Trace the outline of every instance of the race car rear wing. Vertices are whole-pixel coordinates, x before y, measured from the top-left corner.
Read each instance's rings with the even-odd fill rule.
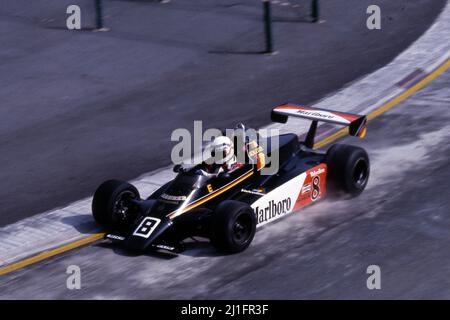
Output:
[[[365,115],[360,115],[342,112],[303,106],[292,104],[285,104],[274,108],[271,113],[271,119],[275,122],[286,123],[289,116],[308,119],[313,121],[305,140],[305,146],[312,148],[314,144],[314,139],[316,132],[318,121],[341,125],[349,127],[349,134],[353,136],[357,136],[361,138],[365,136],[367,124],[367,119]]]

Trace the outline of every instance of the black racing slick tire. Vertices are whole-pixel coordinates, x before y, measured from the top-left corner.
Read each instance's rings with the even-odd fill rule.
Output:
[[[98,224],[107,229],[120,229],[129,225],[135,218],[130,200],[139,200],[140,196],[138,191],[132,184],[118,180],[108,180],[101,184],[97,189],[94,195],[92,203],[92,211],[94,219]]]
[[[219,204],[214,211],[211,222],[210,239],[212,244],[218,251],[229,254],[241,252],[245,250],[249,246],[253,239],[256,231],[256,217],[253,210],[248,204],[237,201],[227,200]]]
[[[327,178],[328,189],[332,195],[338,196],[344,194],[345,194],[351,197],[355,197],[362,193],[366,186],[369,178],[370,170],[370,165],[369,158],[366,151],[362,148],[356,146],[340,144],[334,144],[327,152],[325,161],[328,167]]]

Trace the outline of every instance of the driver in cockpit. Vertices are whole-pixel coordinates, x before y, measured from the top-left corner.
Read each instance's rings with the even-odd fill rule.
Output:
[[[229,137],[225,136],[218,136],[213,140],[211,147],[211,156],[214,160],[214,163],[210,164],[204,163],[201,170],[201,174],[209,176],[216,176],[223,172],[230,172],[243,166],[243,164],[238,162],[234,150],[234,145],[232,141]]]

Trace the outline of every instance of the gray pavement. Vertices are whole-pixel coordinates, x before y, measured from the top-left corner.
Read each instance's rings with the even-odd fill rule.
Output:
[[[221,257],[206,243],[190,244],[190,249],[177,257],[151,255],[133,256],[100,242],[52,258],[0,278],[0,298],[86,298],[193,299],[323,299],[353,299],[450,298],[450,257],[448,247],[450,236],[450,224],[448,191],[450,178],[448,167],[450,150],[448,142],[450,136],[448,104],[450,100],[450,72],[447,71],[428,86],[388,112],[370,123],[366,139],[345,138],[342,142],[362,145],[368,152],[373,166],[367,190],[357,199],[338,201],[327,200],[283,219],[258,231],[254,242],[248,250],[241,254]],[[82,290],[67,290],[65,269],[73,263],[81,268]],[[381,269],[381,290],[367,290],[366,285],[366,267],[377,264]]]
[[[262,49],[261,3],[255,0],[237,1],[176,0],[164,5],[154,1],[105,1],[105,23],[112,31],[104,33],[90,32],[93,25],[93,0],[53,0],[41,1],[7,0],[0,7],[0,95],[1,99],[0,136],[0,206],[0,225],[5,225],[45,210],[66,204],[91,194],[102,180],[114,177],[128,180],[142,173],[168,164],[171,145],[169,139],[172,129],[191,126],[193,120],[204,119],[206,127],[228,127],[241,120],[257,127],[268,123],[268,110],[274,105],[286,101],[310,103],[389,62],[427,29],[446,2],[445,0],[378,1],[383,11],[383,30],[371,32],[365,28],[366,9],[372,0],[348,0],[322,1],[322,14],[327,23],[316,25],[307,23],[309,1],[298,0],[299,8],[274,6],[276,56],[257,55]],[[80,4],[82,11],[82,24],[85,30],[78,32],[65,30],[65,10],[68,4]]]

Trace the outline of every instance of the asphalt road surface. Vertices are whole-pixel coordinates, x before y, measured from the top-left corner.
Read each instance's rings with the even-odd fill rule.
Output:
[[[220,256],[205,242],[191,244],[186,252],[176,257],[152,254],[133,256],[114,248],[102,241],[52,258],[0,278],[0,299],[37,298],[152,299],[162,298],[167,299],[350,299],[450,298],[450,257],[448,245],[450,239],[449,190],[450,118],[447,105],[450,100],[450,72],[447,71],[424,89],[370,123],[366,139],[346,138],[340,142],[359,144],[368,150],[372,165],[370,178],[366,191],[356,199],[336,201],[326,200],[271,224],[257,232],[254,242],[247,251],[237,255]],[[70,264],[81,267],[81,290],[66,289],[66,269]],[[368,290],[366,286],[368,265],[378,265],[381,270],[381,290]]]
[[[274,5],[274,39],[279,55],[269,56],[259,54],[264,47],[262,41],[261,2],[254,0],[175,0],[163,5],[156,1],[104,0],[105,25],[112,30],[108,32],[91,32],[94,24],[93,0],[50,0],[44,1],[4,0],[0,8],[0,92],[1,102],[0,132],[0,225],[4,225],[92,194],[100,182],[109,178],[131,179],[144,172],[169,164],[171,146],[170,135],[175,128],[190,128],[194,120],[204,120],[204,127],[225,128],[242,121],[255,128],[268,123],[270,107],[286,101],[308,104],[389,62],[427,29],[445,4],[446,0],[377,0],[382,9],[382,30],[370,31],[366,28],[366,10],[373,0],[345,0],[321,1],[322,24],[308,24],[309,0],[296,0],[297,8]],[[80,4],[83,31],[65,30],[66,9],[69,4]]]

